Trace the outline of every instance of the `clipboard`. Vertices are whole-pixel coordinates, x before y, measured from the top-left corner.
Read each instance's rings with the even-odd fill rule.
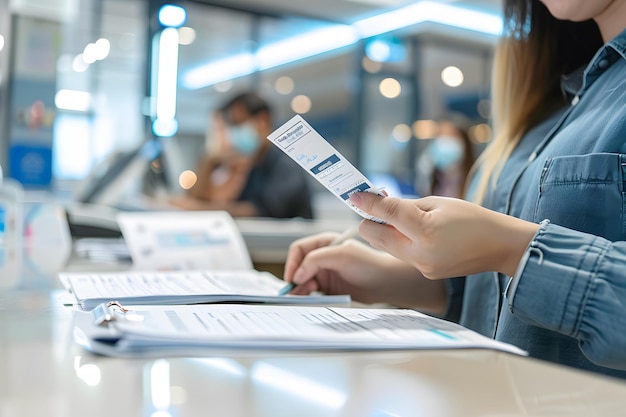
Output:
[[[512,345],[496,341],[456,324],[409,309],[361,308],[321,306],[307,306],[224,304],[155,306],[124,306],[114,301],[99,306],[90,311],[75,311],[74,336],[77,343],[89,351],[107,356],[130,357],[206,356],[221,352],[280,351],[360,351],[446,349],[491,349],[519,355],[528,355],[524,351]]]

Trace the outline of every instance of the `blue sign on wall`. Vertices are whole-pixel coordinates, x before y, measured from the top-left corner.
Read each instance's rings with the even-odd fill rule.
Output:
[[[52,178],[52,150],[50,146],[35,144],[29,144],[22,143],[10,146],[9,153],[9,160],[10,176],[21,183],[33,186],[40,186],[44,187],[50,185]]]
[[[52,176],[52,162],[53,128],[56,110],[54,102],[56,87],[57,62],[62,38],[59,22],[44,20],[27,16],[15,16],[15,34],[12,40],[14,52],[13,64],[9,79],[10,98],[8,136],[8,176],[18,181],[25,187],[47,188],[51,186]]]

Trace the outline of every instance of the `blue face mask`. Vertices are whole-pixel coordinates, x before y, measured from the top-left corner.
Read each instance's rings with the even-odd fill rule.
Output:
[[[463,155],[463,145],[456,138],[443,136],[435,138],[428,149],[429,155],[435,167],[441,170],[445,169],[460,161]]]
[[[256,152],[260,145],[259,137],[253,126],[244,123],[240,125],[228,127],[228,137],[230,142],[237,152],[246,155],[250,155]]]

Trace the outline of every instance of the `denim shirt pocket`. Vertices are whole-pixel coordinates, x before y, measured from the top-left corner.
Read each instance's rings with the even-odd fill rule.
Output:
[[[554,223],[577,230],[602,236],[610,240],[622,240],[626,239],[625,212],[625,192],[626,154],[597,153],[593,154],[548,158],[544,165],[540,180],[539,195],[535,207],[534,222],[549,219]]]

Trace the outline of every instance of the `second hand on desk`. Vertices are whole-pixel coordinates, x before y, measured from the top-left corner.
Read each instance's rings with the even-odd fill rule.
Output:
[[[357,227],[350,227],[337,236],[328,246],[335,246],[339,245],[349,239],[354,237],[358,232]],[[279,291],[278,295],[282,296],[287,294],[293,290],[296,286],[298,285],[292,282],[287,284],[282,288]]]

